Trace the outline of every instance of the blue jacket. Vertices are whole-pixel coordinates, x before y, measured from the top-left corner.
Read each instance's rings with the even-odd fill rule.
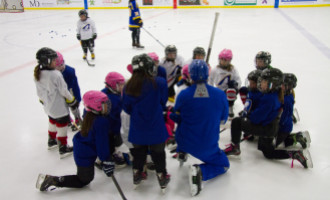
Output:
[[[204,152],[208,155],[219,151],[219,137],[220,121],[226,121],[228,117],[228,103],[226,95],[222,90],[211,86],[205,83],[206,89],[208,94],[203,97],[198,96],[201,90],[197,90],[197,86],[195,83],[186,89],[182,90],[177,97],[173,112],[174,114],[170,118],[177,122],[179,121],[176,133],[176,140],[178,144],[178,149],[188,153],[200,155]],[[175,115],[178,115],[180,120],[177,121]],[[198,84],[199,86],[205,84]]]
[[[63,72],[62,73],[64,79],[68,87],[68,89],[74,96],[79,103],[81,100],[80,88],[79,87],[77,78],[75,73],[75,69],[67,65],[65,65],[65,68]]]
[[[253,110],[251,112],[249,116],[249,118],[253,124],[266,126],[267,125],[271,122],[278,116],[281,106],[281,104],[278,98],[278,93],[276,92],[270,92],[272,93],[267,93],[262,95],[262,96],[259,100],[258,106]]]
[[[122,110],[122,105],[121,98],[120,94],[115,94],[111,92],[108,88],[105,88],[102,90],[101,91],[106,94],[111,102],[111,109],[109,115],[107,116],[110,124],[110,133],[115,134],[120,134],[121,122],[120,114]]]
[[[96,116],[91,129],[89,132],[87,137],[83,137],[80,132],[76,133],[73,139],[73,153],[75,162],[77,166],[82,167],[88,167],[93,166],[95,161],[97,157],[102,161],[110,160],[109,143],[109,137],[108,135],[110,126],[109,125],[108,119],[103,116]]]
[[[129,28],[130,30],[135,29],[142,27],[143,23],[143,22],[140,15],[139,7],[135,0],[130,0],[129,3],[130,16],[129,17]]]
[[[166,80],[167,80],[167,76],[165,68],[161,66],[158,66],[157,76],[165,79]]]
[[[257,106],[258,108],[258,106],[260,99],[263,95],[263,93],[258,90],[252,90],[254,91],[249,91],[247,97],[248,100],[249,98],[252,102],[252,104],[250,110],[250,111],[254,110]]]
[[[293,115],[294,99],[293,94],[289,94],[291,95],[285,95],[284,98],[284,105],[282,105],[283,110],[280,121],[279,132],[291,133],[291,132],[293,128],[293,121],[292,117]]]
[[[165,122],[163,116],[163,107],[165,107],[168,97],[168,93],[167,84],[165,79],[158,77],[154,77],[155,83],[155,87],[152,82],[144,82],[141,94],[138,98],[125,93],[126,88],[124,88],[123,99],[123,107],[124,111],[130,115],[129,141],[134,144],[143,145],[150,145],[163,143],[168,138],[168,134],[165,126]]]

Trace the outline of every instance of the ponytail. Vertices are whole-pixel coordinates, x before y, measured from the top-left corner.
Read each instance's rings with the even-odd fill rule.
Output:
[[[34,69],[34,77],[36,81],[39,81],[40,79],[41,68],[39,67],[42,65],[38,64]]]
[[[82,125],[81,127],[81,131],[80,131],[82,136],[85,137],[87,137],[89,132],[92,127],[94,121],[96,117],[96,114],[95,114],[91,112],[86,112],[86,114],[84,118],[83,119]]]
[[[278,98],[281,103],[284,104],[284,92],[282,88],[280,88],[278,92]]]

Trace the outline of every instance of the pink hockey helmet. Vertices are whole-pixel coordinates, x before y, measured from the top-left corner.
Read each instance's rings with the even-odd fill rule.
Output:
[[[133,71],[133,68],[131,64],[129,64],[127,65],[127,69],[132,75]]]
[[[56,62],[56,66],[60,66],[64,64],[64,60],[62,54],[60,52],[56,51],[57,55],[56,61],[54,62]]]
[[[87,111],[91,111],[98,114],[102,112],[104,103],[108,103],[111,105],[107,95],[100,91],[91,90],[91,91],[86,92],[83,97],[84,106],[86,110]],[[110,107],[107,109],[110,110]]]
[[[232,51],[229,49],[224,49],[220,52],[219,57],[219,59],[230,60],[232,60],[233,56]]]
[[[105,82],[107,86],[116,91],[117,91],[117,84],[123,84],[125,83],[125,79],[120,73],[116,72],[111,72],[109,73],[108,73],[105,79]]]
[[[148,53],[148,56],[152,58],[153,61],[155,61],[159,62],[159,58],[157,54],[154,52],[150,52],[152,53]]]
[[[182,76],[183,74],[182,79],[187,80],[189,77],[189,65],[187,64],[183,66],[182,71]]]

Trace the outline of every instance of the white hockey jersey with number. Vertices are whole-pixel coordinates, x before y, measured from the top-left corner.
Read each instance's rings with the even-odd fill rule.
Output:
[[[238,83],[238,88],[242,87],[241,86],[241,79],[238,72],[235,67],[230,71],[225,70],[217,66],[216,68],[212,69],[210,74],[208,82],[209,84],[218,88],[224,91],[227,89],[228,89],[228,85],[229,81],[234,80]]]
[[[45,111],[47,115],[55,119],[58,118],[63,117],[69,114],[68,106],[65,100],[73,101],[73,97],[68,90],[67,86],[60,71],[56,70],[41,70],[41,77],[39,81],[35,80],[37,92],[37,94],[40,100],[43,101],[43,106]]]
[[[166,58],[162,58],[159,65],[165,68],[167,77],[167,81],[168,87],[172,86],[176,80],[178,71],[183,67],[184,60],[182,56],[177,55],[175,60],[174,62],[168,61],[166,61]]]
[[[77,34],[80,34],[81,38],[81,40],[86,40],[91,39],[94,33],[96,33],[96,29],[95,24],[93,20],[89,18],[88,18],[84,21],[78,20],[77,25]]]

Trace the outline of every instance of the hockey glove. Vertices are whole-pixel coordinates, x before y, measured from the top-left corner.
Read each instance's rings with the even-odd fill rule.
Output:
[[[76,36],[78,40],[81,40],[81,36],[82,35],[78,34]]]
[[[70,100],[66,100],[66,102],[71,109],[74,110],[78,108],[79,104],[79,103],[74,97],[73,100],[69,101]]]
[[[103,162],[103,166],[102,168],[105,173],[108,177],[112,176],[115,168],[115,166],[114,162],[109,161],[105,161]]]
[[[229,88],[233,88],[237,89],[238,88],[238,84],[237,81],[233,80],[232,80],[228,82],[228,86]]]
[[[235,101],[237,97],[237,90],[233,88],[229,88],[226,90],[227,100],[230,101]]]
[[[93,35],[93,40],[95,40],[97,38],[97,34],[95,32]]]
[[[243,86],[243,88],[242,86],[239,90],[240,97],[242,101],[243,104],[245,104],[247,98],[248,92],[248,88]]]

